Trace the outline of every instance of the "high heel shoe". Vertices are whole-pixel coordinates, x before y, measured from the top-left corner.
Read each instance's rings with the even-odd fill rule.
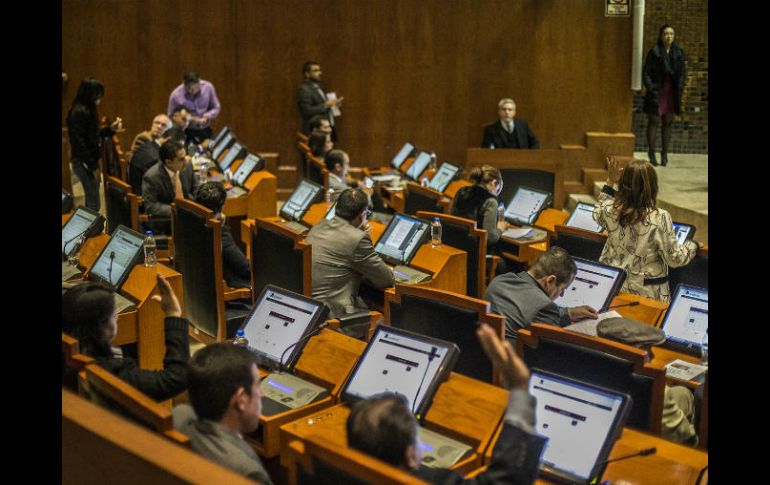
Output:
[[[655,152],[653,151],[649,152],[648,151],[648,155],[650,163],[654,166],[658,166],[658,163],[656,159]]]

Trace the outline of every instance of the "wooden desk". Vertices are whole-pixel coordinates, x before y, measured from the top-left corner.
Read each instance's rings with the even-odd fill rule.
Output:
[[[610,302],[610,307],[632,302],[639,302],[638,306],[630,306],[620,307],[614,310],[627,318],[635,319],[654,326],[659,327],[663,317],[669,305],[661,301],[637,295],[626,293],[620,293]]]
[[[504,414],[508,399],[508,392],[501,388],[452,372],[449,379],[440,386],[426,415],[424,426],[427,428],[463,442],[473,447],[475,453],[459,462],[452,468],[462,473],[466,473],[480,466],[482,457],[495,433]],[[287,446],[291,439],[301,438],[314,434],[320,435],[344,447],[348,446],[345,425],[350,409],[346,404],[338,404],[319,413],[285,424],[281,429],[282,437],[281,464],[287,466]]]
[[[253,433],[246,435],[245,438],[258,453],[267,459],[277,456],[281,450],[287,446],[289,442],[283,442],[280,427],[285,424],[294,421],[310,414],[321,412],[338,401],[342,386],[366,346],[366,343],[330,329],[325,329],[308,341],[295,367],[296,375],[329,390],[330,395],[303,407],[270,416],[261,416],[258,429]],[[262,378],[268,375],[268,371],[260,368],[260,374]]]
[[[243,187],[248,193],[238,197],[232,197],[229,193],[222,210],[227,217],[237,217],[242,216],[248,218],[275,216],[276,211],[277,177],[265,169],[252,173],[247,179]],[[213,179],[221,180],[221,174],[217,166],[209,169],[210,175]],[[229,168],[234,174],[242,163],[244,159],[236,159]],[[258,154],[263,158],[275,154]],[[228,149],[220,156],[220,160],[226,156]],[[227,189],[231,187],[226,184]]]
[[[675,360],[679,359],[696,364],[701,364],[701,358],[661,347],[654,346],[656,347],[652,347],[653,357],[649,365],[664,369],[666,366]],[[667,376],[667,383],[671,385],[683,385],[694,390],[704,384],[701,380],[697,380],[685,381]],[[703,379],[702,375],[698,378]]]

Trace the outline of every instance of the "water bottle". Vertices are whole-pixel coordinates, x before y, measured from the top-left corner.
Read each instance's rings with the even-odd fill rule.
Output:
[[[240,346],[247,348],[248,348],[249,342],[247,338],[245,337],[244,330],[242,329],[238,329],[236,333],[236,335],[232,342],[233,345]]]
[[[331,184],[330,184],[328,189],[325,194],[325,202],[328,203],[332,203],[334,200],[334,190]]]
[[[429,185],[429,180],[427,176],[423,176],[420,182],[422,187],[428,187]]]
[[[500,202],[498,206],[498,223],[501,223],[505,221],[505,206],[503,202]]]
[[[81,249],[85,243],[86,239],[86,235],[82,234],[76,241],[71,253],[68,257],[68,262],[71,266],[76,267],[79,265],[79,253]]]
[[[436,168],[437,162],[437,157],[435,153],[435,152],[432,151],[430,155],[430,163],[429,165],[430,169],[435,170]]]
[[[228,167],[224,172],[224,181],[229,184],[231,184],[233,175],[233,173]]]
[[[144,263],[146,267],[152,267],[156,266],[157,262],[157,253],[156,255],[157,247],[152,231],[147,230],[144,242]]]
[[[701,344],[701,364],[708,367],[708,330],[706,330],[702,339]]]
[[[442,231],[442,226],[440,221],[438,217],[434,217],[434,219],[431,225],[431,243],[432,247],[436,247],[441,245]]]

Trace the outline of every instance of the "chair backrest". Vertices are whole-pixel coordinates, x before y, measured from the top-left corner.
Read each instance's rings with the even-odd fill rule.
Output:
[[[121,224],[131,228],[136,231],[139,231],[139,203],[140,197],[132,193],[132,187],[118,178],[108,175],[105,184],[105,200],[107,216],[107,233],[111,234],[117,226]]]
[[[486,230],[477,228],[476,221],[451,215],[434,212],[420,211],[416,213],[418,218],[429,220],[438,217],[442,224],[442,242],[450,246],[467,252],[467,271],[466,292],[469,297],[482,298],[486,289],[486,272],[487,234]]]
[[[560,225],[554,227],[556,236],[551,238],[550,243],[551,246],[558,246],[564,249],[573,257],[578,257],[594,261],[598,261],[607,239],[607,235],[592,232],[577,228]]]
[[[189,438],[185,435],[174,430],[171,409],[155,401],[118,377],[96,364],[92,364],[84,367],[85,381],[92,401],[105,402],[115,409],[135,420],[146,425],[174,441],[185,444],[189,443]]]
[[[288,476],[290,485],[327,484],[331,485],[346,484],[411,485],[424,484],[428,483],[400,469],[357,450],[332,442],[320,436],[310,436],[301,440],[291,440],[288,449]]]
[[[708,247],[698,250],[695,256],[691,262],[684,266],[676,268],[669,268],[669,285],[672,292],[680,284],[686,284],[708,289]]]
[[[418,211],[435,212],[443,212],[443,207],[439,204],[442,194],[432,189],[410,182],[406,186],[404,194],[405,200],[404,209],[404,213],[408,215],[415,215]]]
[[[459,358],[453,370],[457,372],[485,382],[500,385],[499,373],[495,370],[486,356],[476,336],[477,322],[488,323],[502,339],[504,335],[504,317],[490,313],[490,302],[448,291],[415,285],[403,285],[397,284],[394,289],[385,290],[384,305],[385,324],[456,343],[461,350]]]
[[[308,179],[321,185],[326,190],[329,186],[329,174],[328,170],[323,162],[317,158],[307,154],[308,174]]]
[[[78,390],[77,373],[83,369],[87,365],[95,362],[93,358],[84,354],[80,353],[79,341],[66,333],[62,331],[61,338],[62,385],[74,391]]]
[[[539,368],[629,394],[634,400],[626,426],[660,434],[665,383],[665,370],[649,365],[649,354],[641,349],[604,338],[591,336],[544,324],[535,323],[528,329],[522,329],[518,331],[517,351],[530,368]]]
[[[552,195],[548,207],[554,207],[554,200],[558,194],[555,194],[556,174],[550,171],[542,170],[531,168],[500,168],[501,174],[503,181],[503,189],[498,199],[507,204],[511,201],[518,187],[522,186],[548,192]]]
[[[302,236],[266,219],[257,218],[252,229],[251,238],[251,265],[253,296],[255,300],[268,283],[310,297],[312,296],[312,250],[311,245],[305,242]]]
[[[309,140],[309,137],[303,133],[299,131],[298,130],[295,134],[298,144],[302,143],[306,145]]]
[[[224,302],[224,283],[222,269],[221,227],[222,222],[213,218],[214,212],[194,202],[184,199],[176,199],[172,205],[172,215],[175,255],[175,269],[183,275],[185,316],[195,328],[219,341],[226,339],[227,332]]]

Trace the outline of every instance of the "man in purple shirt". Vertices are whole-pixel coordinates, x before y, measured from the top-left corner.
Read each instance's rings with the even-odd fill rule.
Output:
[[[219,115],[221,107],[213,84],[205,80],[200,79],[198,73],[190,71],[184,74],[183,83],[176,87],[169,96],[167,115],[171,117],[178,106],[185,106],[190,114],[190,122],[185,132],[189,141],[199,144],[212,136],[211,121]]]

